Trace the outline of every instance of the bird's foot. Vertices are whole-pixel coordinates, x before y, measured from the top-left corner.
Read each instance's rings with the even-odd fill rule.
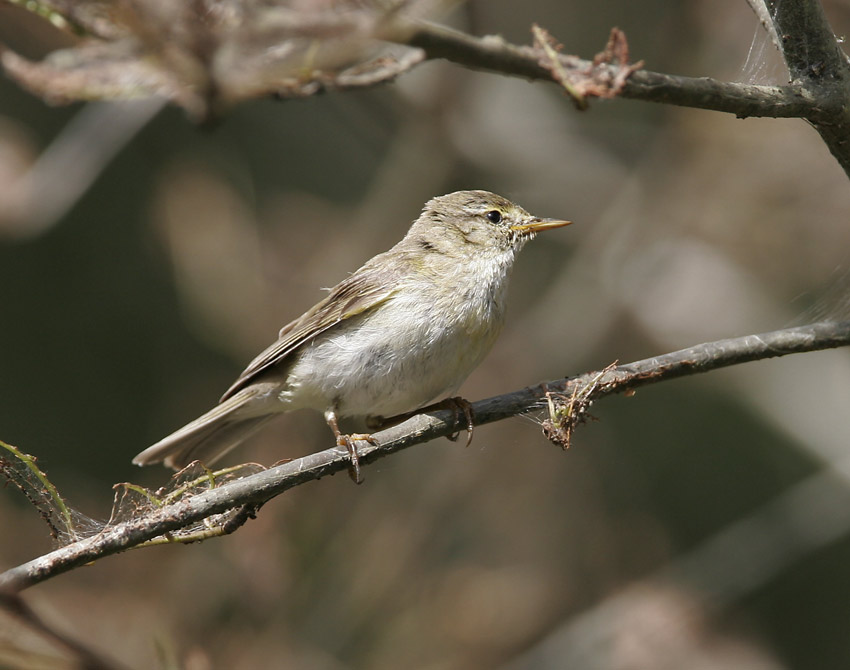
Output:
[[[359,457],[356,445],[357,441],[364,441],[373,445],[377,444],[376,440],[369,434],[361,434],[357,433],[353,434],[337,434],[337,447],[345,447],[349,455],[350,463],[348,471],[350,478],[357,484],[363,483],[360,473],[360,468]]]
[[[454,423],[457,423],[462,412],[466,422],[465,427],[468,435],[466,446],[471,443],[474,429],[474,418],[471,403],[462,397],[457,396],[447,398],[436,403],[405,413],[386,418],[381,416],[370,416],[366,419],[368,427],[374,430],[381,429],[398,424],[416,415],[429,412],[448,409],[454,411]],[[455,442],[459,437],[460,431],[447,437]]]
[[[465,446],[468,447],[472,442],[474,427],[474,420],[471,402],[459,396],[447,398],[435,404],[434,408],[447,409],[451,409],[454,413],[454,420],[456,424],[462,413],[466,422],[467,440]],[[456,441],[459,437],[460,431],[448,436],[451,441]]]

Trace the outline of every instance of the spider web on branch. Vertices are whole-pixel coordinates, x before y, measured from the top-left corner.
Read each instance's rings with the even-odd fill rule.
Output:
[[[50,536],[57,548],[93,536],[124,522],[141,518],[159,509],[264,469],[261,465],[250,463],[213,471],[195,462],[174,475],[166,486],[153,490],[128,482],[116,484],[113,506],[109,519],[105,521],[92,518],[71,507],[42,470],[38,467],[36,458],[0,440],[0,477],[19,490],[35,509],[48,527]],[[172,532],[165,536],[151,540],[143,545],[179,542],[194,542],[231,532],[252,515],[252,511],[243,507],[235,508]]]

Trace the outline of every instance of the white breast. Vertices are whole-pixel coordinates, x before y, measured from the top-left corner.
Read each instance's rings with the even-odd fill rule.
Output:
[[[389,300],[370,312],[353,318],[328,331],[303,348],[289,372],[287,385],[279,396],[290,408],[311,407],[322,411],[334,405],[343,416],[390,416],[415,409],[456,390],[489,351],[502,328],[507,275],[512,257],[503,264],[483,263],[478,267],[468,265],[454,276],[441,278],[443,284],[437,288],[432,281],[413,280]]]

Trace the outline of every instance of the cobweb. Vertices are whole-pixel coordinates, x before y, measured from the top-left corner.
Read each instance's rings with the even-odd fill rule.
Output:
[[[189,498],[266,469],[258,463],[246,463],[214,471],[195,461],[174,475],[168,484],[154,491],[132,483],[121,483],[114,485],[115,495],[111,517],[104,527],[109,528],[124,522],[139,519],[164,507]],[[144,544],[151,544],[198,541],[211,537],[226,534],[239,525],[238,519],[243,518],[244,510],[241,505],[221,513],[206,517],[200,521],[168,533],[167,537],[156,538]]]
[[[748,0],[748,3],[756,15],[758,20],[755,26],[753,35],[746,59],[742,66],[739,81],[751,85],[765,85],[785,83],[788,77],[787,71],[778,48],[778,41],[772,17],[762,0]]]
[[[741,68],[740,81],[747,84],[758,85],[785,84],[788,80],[788,73],[780,54],[779,41],[774,23],[776,13],[784,0],[778,0],[771,13],[764,0],[746,0],[758,19],[745,62]],[[795,300],[800,311],[786,326],[799,325],[824,320],[844,320],[850,318],[850,255],[846,255],[842,261],[835,266],[819,287],[798,296]],[[846,41],[843,36],[835,35],[839,45]],[[806,36],[803,31],[800,36],[804,40]]]
[[[105,521],[92,518],[71,507],[37,464],[37,459],[0,440],[0,477],[17,488],[37,511],[48,527],[51,538],[57,548],[98,534],[127,521],[138,520],[166,506],[263,470],[263,466],[253,463],[239,465],[215,471],[209,469],[196,462],[174,475],[166,486],[153,490],[128,482],[116,484],[113,506],[109,519]],[[222,513],[208,517],[199,522],[171,532],[168,536],[151,540],[147,544],[196,541],[230,532],[231,525],[244,511],[240,506]]]
[[[18,488],[24,496],[37,511],[48,527],[51,536],[56,546],[62,546],[99,531],[103,525],[70,507],[55,487],[38,467],[36,458],[22,452],[12,445],[0,442],[0,476],[5,479],[7,486],[11,484]]]

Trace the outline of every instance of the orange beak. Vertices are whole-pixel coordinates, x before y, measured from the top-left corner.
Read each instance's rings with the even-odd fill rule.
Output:
[[[511,226],[511,229],[523,233],[536,233],[545,230],[557,228],[569,225],[573,222],[569,221],[553,219],[533,219],[530,222]]]

